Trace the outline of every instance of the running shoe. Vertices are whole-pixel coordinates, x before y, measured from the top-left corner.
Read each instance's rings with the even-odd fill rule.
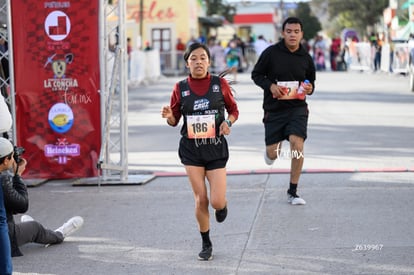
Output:
[[[215,213],[216,221],[219,223],[223,222],[226,218],[228,210],[227,209],[227,204],[223,209],[219,210],[215,210]]]
[[[288,190],[287,194],[288,200],[287,198],[289,204],[296,205],[305,205],[306,203],[307,202],[296,194],[291,194]]]
[[[59,232],[63,235],[64,239],[65,238],[72,234],[81,228],[84,222],[83,218],[79,216],[76,216],[71,218],[60,227],[54,231]]]
[[[212,250],[212,244],[203,244],[202,249],[198,256],[198,259],[201,261],[208,261],[213,259]]]

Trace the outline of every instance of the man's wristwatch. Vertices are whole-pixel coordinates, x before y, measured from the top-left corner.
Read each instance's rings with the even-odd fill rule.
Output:
[[[232,126],[232,122],[230,120],[226,119],[225,122],[227,123],[228,127],[231,127]]]

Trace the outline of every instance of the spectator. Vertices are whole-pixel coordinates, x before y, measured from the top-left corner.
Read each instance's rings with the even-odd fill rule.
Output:
[[[381,55],[383,42],[382,38],[380,34],[378,34],[373,38],[372,42],[372,46],[374,49],[374,71],[380,70],[381,64]]]
[[[188,40],[186,47],[187,45],[187,49],[191,44],[195,43],[198,43],[199,41],[193,36],[192,35],[189,41]]]
[[[182,42],[181,38],[179,38],[177,39],[176,48],[177,64],[177,68],[176,68],[178,72],[185,72],[185,66],[183,57],[184,51],[185,53],[186,45]]]
[[[225,53],[226,59],[227,68],[232,72],[234,81],[237,81],[237,75],[239,66],[242,59],[242,55],[241,50],[237,45],[235,41],[231,41],[228,48],[227,48]]]
[[[317,50],[319,51],[316,51],[316,59],[315,57],[316,63],[316,67],[317,71],[321,71],[325,70],[325,59],[324,54],[321,50]]]
[[[26,212],[29,206],[28,192],[26,186],[21,177],[25,169],[27,163],[25,159],[21,158],[17,160],[12,157],[6,160],[3,159],[3,165],[8,161],[7,167],[15,171],[14,175],[10,174],[10,169],[3,169],[0,177],[0,181],[4,198],[4,204],[7,216],[8,231],[11,249],[11,256],[23,256],[19,247],[27,243],[36,243],[48,245],[61,243],[65,238],[78,230],[83,224],[83,218],[78,216],[73,217],[56,230],[46,229],[43,225],[26,215],[22,217],[25,222],[15,223],[13,215]],[[0,137],[0,152],[5,152],[0,157],[6,156],[9,151],[13,152],[13,145],[6,139]]]
[[[144,51],[151,51],[152,49],[151,45],[149,41],[147,41],[146,40],[145,45]]]
[[[220,41],[216,41],[214,37],[209,40],[209,48],[211,56],[212,65],[211,68],[214,73],[218,74],[224,71],[226,67],[225,52],[225,50],[221,45]]]
[[[326,46],[323,38],[321,35],[317,35],[313,46],[313,56],[315,64],[318,65],[318,60],[319,62],[319,70],[325,70],[325,54]],[[323,64],[322,62],[323,60]]]
[[[130,79],[131,69],[131,54],[132,50],[131,39],[129,36],[127,39],[127,49],[128,65],[128,79]]]
[[[308,53],[310,52],[311,48],[311,46],[310,46],[308,41],[304,38],[301,39],[301,44]]]
[[[337,65],[337,58],[340,53],[341,41],[341,39],[339,38],[333,38],[332,41],[330,48],[330,57],[331,69],[332,71],[336,71],[338,70]]]
[[[261,55],[261,54],[269,45],[269,44],[266,40],[263,35],[259,35],[256,41],[254,42],[254,46],[256,54],[257,57]]]
[[[4,204],[4,200],[3,191],[0,187],[0,274],[5,275],[12,275],[12,265],[11,252],[10,241],[8,232],[8,228],[6,210]],[[8,171],[12,166],[14,162],[13,159],[13,145],[6,139],[0,136],[0,172]]]

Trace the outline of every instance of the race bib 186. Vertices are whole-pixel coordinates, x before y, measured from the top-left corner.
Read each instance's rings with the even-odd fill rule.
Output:
[[[192,139],[205,138],[215,138],[216,134],[215,123],[215,115],[191,115],[187,116],[187,128],[188,138]]]

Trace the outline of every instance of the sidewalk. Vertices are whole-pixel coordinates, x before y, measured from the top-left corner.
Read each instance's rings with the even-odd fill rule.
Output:
[[[13,259],[15,274],[67,275],[84,274],[260,274],[414,274],[414,215],[413,210],[414,184],[413,95],[408,89],[408,79],[400,75],[350,73],[318,73],[317,92],[308,100],[310,108],[309,137],[305,145],[305,172],[301,178],[299,193],[308,203],[304,206],[291,206],[286,201],[289,162],[286,158],[278,161],[271,167],[265,165],[263,159],[263,127],[261,123],[261,93],[251,82],[247,73],[239,75],[239,84],[235,86],[241,115],[229,138],[230,150],[228,185],[228,199],[229,215],[224,223],[218,224],[211,209],[211,233],[214,261],[202,262],[196,260],[201,244],[194,215],[194,204],[191,189],[177,156],[179,128],[168,127],[160,117],[161,106],[167,104],[172,87],[177,79],[165,78],[155,84],[131,90],[129,96],[129,161],[131,173],[149,173],[154,175],[154,179],[143,185],[73,187],[70,181],[52,181],[29,190],[31,205],[28,214],[51,228],[58,228],[68,217],[81,214],[85,220],[84,227],[59,245],[44,247],[37,245],[27,245],[22,248],[24,256]]]

